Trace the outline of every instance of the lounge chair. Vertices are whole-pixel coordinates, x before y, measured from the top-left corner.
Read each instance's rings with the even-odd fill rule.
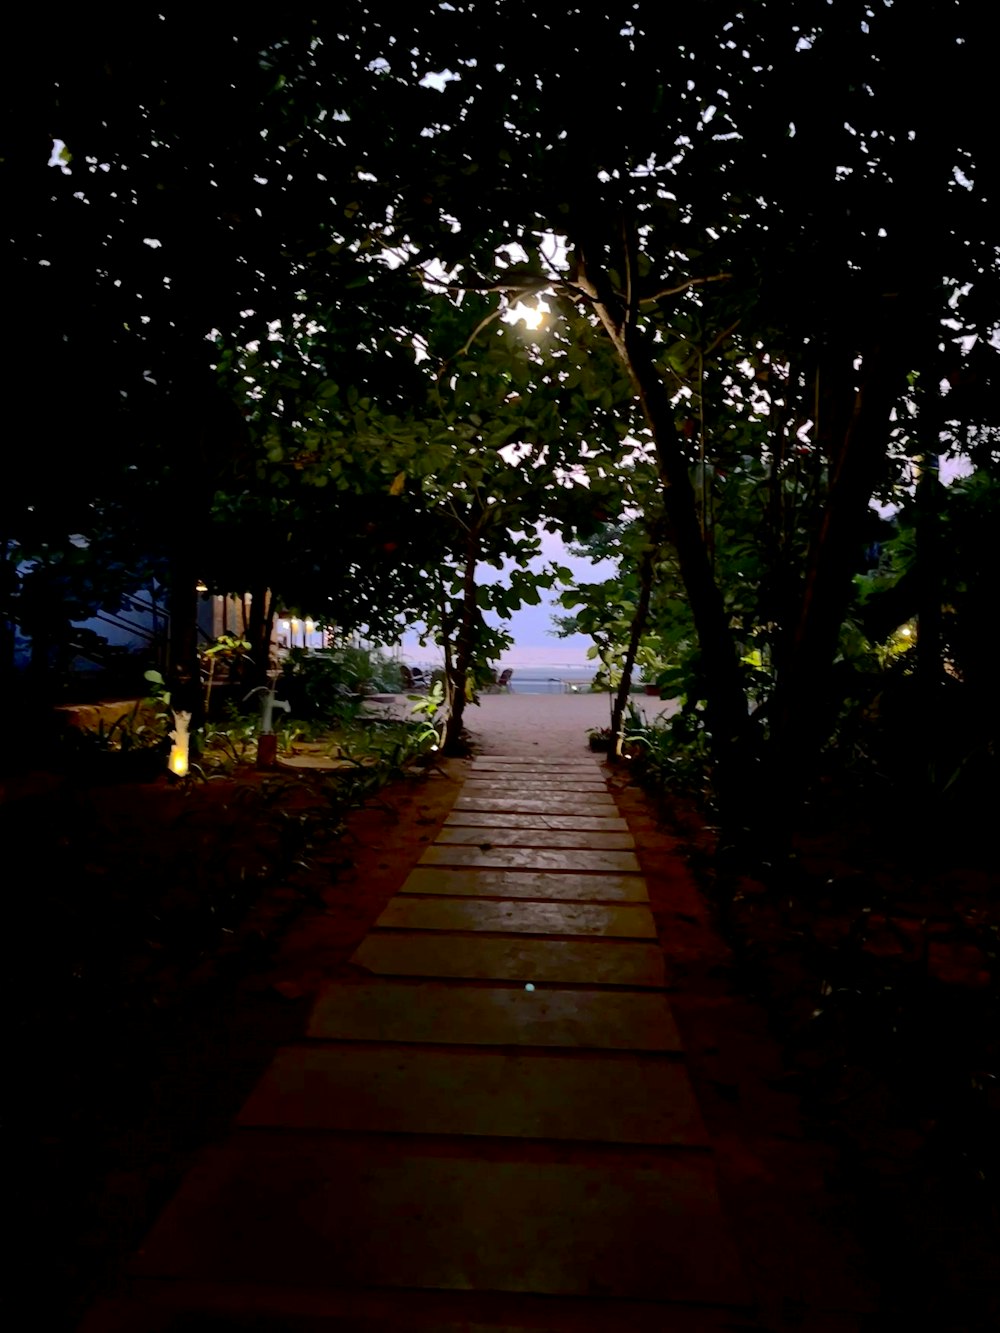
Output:
[[[412,669],[404,664],[400,664],[400,670],[404,692],[408,693],[425,692],[428,688],[428,682],[422,670],[418,668]]]

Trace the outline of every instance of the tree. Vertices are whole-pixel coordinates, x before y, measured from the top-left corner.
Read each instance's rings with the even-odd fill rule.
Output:
[[[562,26],[528,0],[511,0],[495,13],[467,3],[396,18],[352,2],[327,19],[274,14],[248,35],[207,21],[194,52],[186,25],[153,15],[124,30],[88,26],[55,77],[26,63],[13,100],[68,145],[84,183],[42,166],[40,147],[12,140],[3,171],[27,206],[13,244],[20,308],[30,313],[42,258],[45,281],[69,296],[68,316],[40,337],[104,359],[149,420],[164,394],[177,400],[180,421],[212,330],[244,347],[309,304],[350,324],[360,312],[388,377],[413,353],[411,309],[427,291],[449,306],[458,297],[487,322],[513,301],[545,297],[563,323],[548,373],[599,413],[614,413],[616,389],[594,384],[587,362],[605,347],[631,382],[632,406],[657,460],[664,505],[699,642],[707,715],[728,822],[746,822],[752,792],[774,790],[783,809],[830,727],[831,671],[869,501],[909,444],[901,415],[911,372],[960,374],[970,337],[988,343],[997,301],[988,115],[975,105],[988,43],[964,5],[936,3],[919,30],[899,5],[830,7],[816,0],[742,12],[711,2],[672,16],[669,42],[661,39],[658,7],[640,1],[625,18],[596,11]],[[710,517],[726,491],[735,453],[754,462],[743,474],[771,497],[769,532],[776,537],[784,492],[799,470],[816,484],[795,497],[809,537],[805,567],[795,568],[800,542],[771,541],[766,589],[777,681],[768,709],[751,718],[737,630],[718,571],[726,561]],[[755,774],[764,755],[775,784],[769,788]]]
[[[778,685],[769,716],[771,768],[782,807],[827,731],[830,668],[851,591],[860,531],[872,492],[882,481],[908,371],[935,353],[952,297],[982,332],[994,282],[983,123],[956,102],[932,102],[894,55],[906,45],[941,83],[977,87],[979,49],[970,18],[956,5],[935,6],[934,24],[918,35],[896,6],[832,16],[823,4],[801,4],[740,15],[710,4],[676,17],[670,47],[655,39],[651,7],[634,6],[627,21],[595,13],[569,31],[553,28],[531,4],[505,6],[501,22],[462,7],[436,12],[399,42],[390,21],[351,9],[309,52],[283,66],[298,89],[307,88],[342,35],[355,53],[355,73],[341,101],[338,136],[354,137],[363,165],[354,202],[379,242],[443,293],[475,290],[507,301],[549,292],[586,327],[582,339],[607,338],[628,375],[656,451],[665,505],[697,632],[720,785],[732,820],[746,818],[759,735],[749,716],[738,651],[691,474],[701,448],[713,463],[723,455],[734,403],[694,441],[683,429],[698,382],[716,387],[734,380],[728,368],[748,358],[785,371],[784,410],[800,415],[825,473],[805,571],[785,581],[794,598],[779,629]],[[781,445],[752,413],[767,474],[781,471]],[[545,255],[545,237],[565,237],[565,258]],[[677,347],[698,350],[697,363],[678,363]],[[377,102],[380,133],[369,137],[369,111]],[[929,222],[922,236],[911,225],[917,211]],[[375,102],[360,99],[366,72]]]

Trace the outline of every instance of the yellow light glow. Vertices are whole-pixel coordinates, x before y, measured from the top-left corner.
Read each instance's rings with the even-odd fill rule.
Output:
[[[528,330],[536,330],[543,324],[546,312],[538,306],[529,306],[519,302],[511,308],[511,316],[516,320],[522,320]]]
[[[910,637],[912,634],[912,629],[908,626],[904,626],[900,631],[901,636],[906,637]]]
[[[179,777],[187,776],[189,771],[189,749],[190,741],[189,726],[191,718],[190,712],[182,711],[173,711],[173,717],[175,725],[173,730],[169,733],[173,743],[171,747],[168,763],[169,772]]]

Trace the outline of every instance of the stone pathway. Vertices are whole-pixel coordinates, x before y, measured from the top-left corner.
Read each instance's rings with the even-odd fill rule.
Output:
[[[94,1314],[87,1332],[193,1329],[523,1330],[696,1331],[747,1327],[753,1299],[719,1201],[716,1164],[692,1087],[668,997],[669,982],[632,839],[595,761],[486,757],[474,760],[447,821],[353,957],[359,977],[330,984],[318,998],[304,1040],[281,1050],[245,1106],[231,1138],[206,1152],[158,1221],[132,1268],[131,1299]]]

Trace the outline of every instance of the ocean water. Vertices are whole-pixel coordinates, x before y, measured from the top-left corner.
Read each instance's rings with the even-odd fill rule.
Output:
[[[588,692],[596,673],[594,667],[566,666],[552,665],[533,665],[529,667],[514,667],[510,684],[512,694],[559,694],[575,692]]]
[[[510,682],[511,692],[517,694],[560,694],[578,692],[584,693],[589,691],[596,674],[596,667],[591,665],[543,664],[524,666],[512,666],[513,674]],[[429,661],[414,662],[413,665],[418,665],[429,674],[436,669],[440,669],[440,665]],[[502,661],[497,669],[498,676],[506,665]]]

